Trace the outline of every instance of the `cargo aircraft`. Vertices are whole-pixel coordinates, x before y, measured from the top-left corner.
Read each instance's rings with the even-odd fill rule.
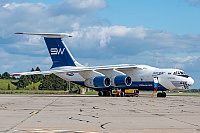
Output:
[[[100,66],[90,67],[84,66],[77,62],[70,52],[68,48],[62,40],[65,37],[73,37],[68,34],[62,33],[31,33],[19,32],[14,34],[33,35],[40,36],[44,38],[45,42],[53,63],[49,71],[38,71],[28,72],[14,73],[13,76],[30,75],[39,74],[48,75],[53,73],[63,79],[85,87],[91,88],[97,91],[99,96],[110,96],[113,88],[119,88],[123,92],[129,88],[136,88],[140,90],[155,90],[156,87],[158,92],[156,97],[166,97],[166,93],[163,91],[172,90],[184,90],[189,88],[195,81],[183,71],[179,69],[174,69],[170,68],[164,69],[153,67],[146,65],[125,64]]]

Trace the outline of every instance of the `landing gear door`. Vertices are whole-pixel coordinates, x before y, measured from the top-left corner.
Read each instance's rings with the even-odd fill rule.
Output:
[[[158,77],[153,77],[154,87],[155,88],[157,88],[159,84]]]

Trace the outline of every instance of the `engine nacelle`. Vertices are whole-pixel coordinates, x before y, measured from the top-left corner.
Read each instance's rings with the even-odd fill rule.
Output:
[[[110,87],[111,83],[110,78],[109,78],[105,76],[97,76],[97,77],[86,79],[84,83],[86,85],[84,86],[96,88],[100,88],[103,87],[101,88]]]
[[[121,87],[130,86],[132,84],[132,80],[130,76],[124,75],[117,75],[119,76],[112,77],[111,80],[111,85],[117,87]]]

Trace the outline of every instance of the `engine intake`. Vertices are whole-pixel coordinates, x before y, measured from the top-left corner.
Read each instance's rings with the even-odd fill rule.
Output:
[[[86,79],[84,83],[86,85],[84,86],[91,87],[100,88],[103,87],[101,88],[110,87],[111,83],[111,82],[110,78],[109,78],[105,76],[97,76],[97,77]]]
[[[124,75],[117,75],[119,76],[112,77],[111,80],[111,85],[117,87],[121,87],[130,86],[132,84],[132,80],[130,76]]]

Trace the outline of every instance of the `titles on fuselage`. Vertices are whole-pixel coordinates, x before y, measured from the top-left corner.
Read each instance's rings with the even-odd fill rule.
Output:
[[[156,76],[164,74],[166,72],[153,72],[153,75],[151,76]]]

